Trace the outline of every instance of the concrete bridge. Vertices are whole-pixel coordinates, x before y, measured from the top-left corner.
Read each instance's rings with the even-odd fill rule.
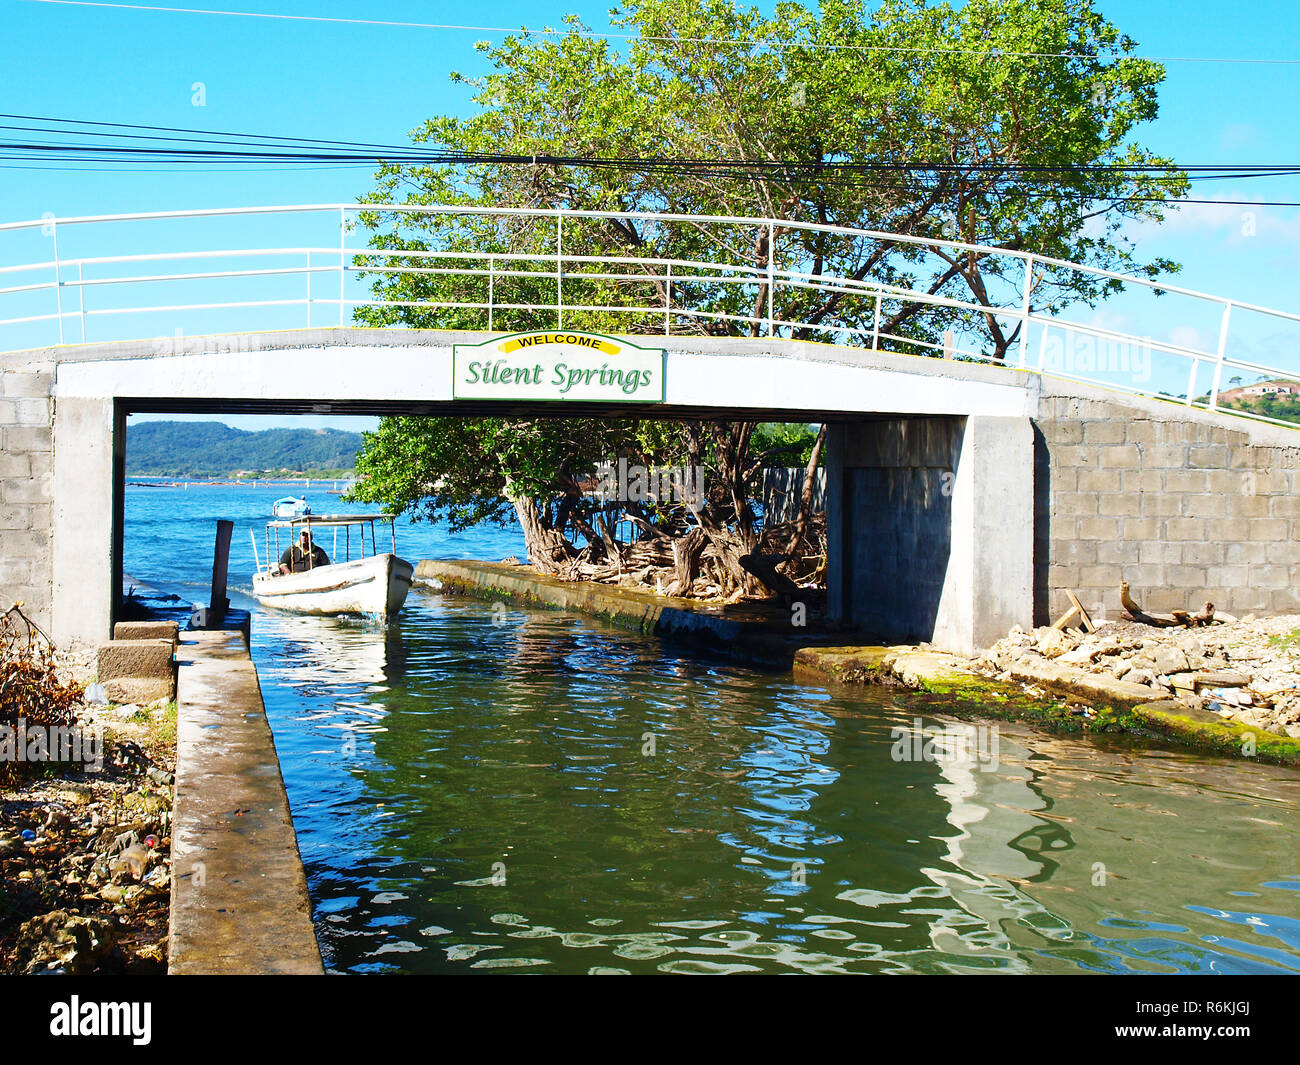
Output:
[[[771,298],[779,283],[808,284],[807,275],[773,264],[747,282],[768,293],[768,334],[739,339],[679,335],[673,327],[685,309],[651,309],[664,319],[664,335],[630,334],[625,343],[662,349],[662,392],[651,401],[462,398],[453,391],[454,348],[500,337],[500,330],[465,332],[337,327],[36,346],[0,356],[0,600],[23,599],[58,642],[107,639],[121,593],[126,417],[131,413],[481,414],[489,411],[561,417],[612,414],[695,419],[744,417],[828,422],[828,610],[887,639],[922,640],[965,653],[989,644],[1014,624],[1042,623],[1063,609],[1070,588],[1095,612],[1116,611],[1118,582],[1129,580],[1153,610],[1211,601],[1232,612],[1299,610],[1300,546],[1300,431],[1215,411],[1220,375],[1236,366],[1283,372],[1232,358],[1225,348],[1232,303],[1225,303],[1218,351],[1167,351],[1191,363],[1186,400],[1180,403],[1045,371],[1048,329],[1106,339],[1098,328],[1034,313],[1029,298],[991,311],[1043,329],[1037,366],[1022,344],[1011,365],[967,358],[925,358],[881,349],[907,342],[880,332],[880,302],[919,296],[866,289],[878,308],[870,349],[790,339],[802,325],[773,319]],[[12,323],[79,321],[83,337],[89,310],[64,304],[69,286],[84,295],[88,265],[125,259],[178,257],[163,253],[57,260],[53,280],[0,290],[54,293],[56,311],[0,319],[0,329]],[[344,295],[352,251],[338,246],[339,307],[368,301]],[[556,259],[555,321],[562,326],[565,263]],[[1208,404],[1201,401],[1194,381],[1203,364],[1214,369]],[[265,301],[233,300],[165,309],[247,308]],[[113,285],[161,280],[150,275],[113,279]]]

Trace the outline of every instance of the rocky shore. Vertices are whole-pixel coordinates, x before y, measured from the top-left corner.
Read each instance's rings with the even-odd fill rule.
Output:
[[[1300,738],[1300,615],[1248,617],[1229,622],[1217,621],[1201,627],[1159,627],[1124,619],[1096,623],[1096,633],[1042,627],[1028,631],[1017,627],[971,664],[985,676],[1004,681],[1017,681],[1022,668],[1046,661],[1150,689],[1152,699],[1173,699],[1193,709],[1212,712],[1225,720],[1294,738]]]
[[[0,973],[165,973],[170,895],[170,852],[176,717],[175,704],[161,701],[145,706],[84,702],[75,710],[78,725],[102,737],[102,766],[97,770],[76,762],[49,762],[38,775],[0,792]],[[93,654],[59,654],[59,670],[84,685],[94,678]]]

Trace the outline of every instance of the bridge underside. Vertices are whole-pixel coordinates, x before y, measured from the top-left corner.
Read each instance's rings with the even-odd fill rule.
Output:
[[[1251,582],[1234,560],[1258,560],[1262,601],[1250,610],[1297,606],[1291,576],[1300,517],[1294,506],[1297,433],[1264,427],[1224,428],[1223,421],[1155,401],[1122,399],[1096,389],[1056,383],[1009,369],[767,339],[656,338],[667,348],[665,404],[642,405],[452,400],[450,345],[483,340],[486,335],[348,329],[52,349],[0,357],[4,386],[0,410],[6,464],[0,468],[0,593],[26,599],[61,641],[95,641],[107,636],[120,592],[126,416],[135,412],[468,415],[507,412],[532,415],[828,421],[832,425],[828,450],[828,603],[833,615],[886,639],[922,640],[963,652],[987,645],[1013,625],[1042,622],[1072,587],[1094,611],[1122,579],[1174,591],[1181,606],[1205,589],[1228,609],[1227,586]],[[1206,524],[1228,514],[1228,481],[1249,470],[1253,502],[1243,506],[1237,530]],[[1212,532],[1227,540],[1207,550]],[[1257,543],[1289,540],[1284,550]]]

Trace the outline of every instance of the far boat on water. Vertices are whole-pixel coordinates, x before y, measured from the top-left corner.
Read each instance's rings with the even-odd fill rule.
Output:
[[[389,515],[307,515],[270,521],[266,527],[266,567],[257,559],[258,572],[253,577],[253,595],[264,605],[305,613],[325,615],[352,614],[385,617],[399,612],[410,589],[414,566],[396,555],[394,518]],[[392,552],[377,553],[375,523],[389,523]],[[358,559],[352,560],[351,531],[359,531]],[[321,534],[332,531],[332,552],[326,556]],[[282,555],[280,544],[281,530],[288,530],[290,546]],[[366,530],[369,529],[371,554],[366,555]],[[341,531],[344,561],[339,561]],[[253,544],[256,559],[257,547],[254,535]]]
[[[304,497],[284,497],[274,502],[272,506],[272,515],[277,518],[291,518],[310,514],[310,508]]]

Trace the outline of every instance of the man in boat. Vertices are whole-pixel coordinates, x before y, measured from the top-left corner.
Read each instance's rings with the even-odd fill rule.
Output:
[[[298,542],[292,545],[284,551],[279,560],[279,574],[284,575],[293,572],[301,572],[328,565],[330,561],[325,551],[313,542],[309,528],[302,528]]]

